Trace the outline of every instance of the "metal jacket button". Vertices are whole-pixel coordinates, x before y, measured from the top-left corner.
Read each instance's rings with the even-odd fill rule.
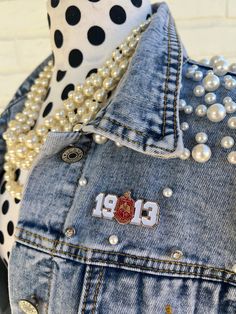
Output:
[[[37,309],[36,305],[35,305],[31,302],[30,301],[25,299],[21,299],[18,303],[19,307],[23,313],[28,314],[37,314],[39,313]]]
[[[66,147],[62,152],[62,154],[61,156],[62,160],[66,162],[67,163],[74,163],[79,161],[83,158],[84,154],[83,150],[81,148],[77,147],[73,147],[69,146],[70,147]]]

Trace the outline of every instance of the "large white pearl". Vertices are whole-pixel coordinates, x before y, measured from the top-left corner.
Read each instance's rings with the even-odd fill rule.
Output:
[[[194,89],[194,94],[196,97],[200,97],[204,95],[205,91],[204,87],[201,85],[197,85]]]
[[[228,127],[232,129],[236,129],[236,116],[232,116],[234,117],[229,118],[228,123]]]
[[[222,76],[226,74],[229,70],[229,65],[228,61],[224,60],[219,60],[218,63],[217,61],[213,67],[213,69],[214,73],[220,76]]]
[[[230,136],[226,136],[222,138],[221,142],[221,146],[226,149],[229,149],[233,147],[234,143],[234,139]]]
[[[221,104],[217,103],[210,106],[207,111],[207,116],[210,121],[215,122],[219,122],[223,120],[225,118],[226,114],[226,110],[224,106]]]
[[[211,157],[211,149],[205,144],[198,144],[193,148],[192,152],[192,156],[194,160],[200,163],[204,163],[208,161]]]
[[[205,96],[205,100],[206,104],[210,105],[215,103],[216,101],[216,94],[214,93],[207,93]]]
[[[200,117],[204,117],[205,116],[207,112],[207,108],[206,106],[201,104],[202,105],[198,105],[195,110],[195,114]]]
[[[98,144],[105,144],[108,140],[106,137],[99,134],[94,133],[93,136],[93,140]]]
[[[210,64],[213,68],[215,65],[215,64],[221,60],[225,60],[223,56],[219,55],[217,55],[213,56],[210,60]]]
[[[227,158],[229,162],[230,163],[234,165],[236,165],[236,151],[233,151],[229,153],[227,157]]]
[[[203,81],[203,85],[205,89],[206,90],[211,92],[216,90],[218,89],[220,85],[220,81],[219,77],[215,76],[217,75],[211,74],[207,74],[207,76],[205,77]]]
[[[196,134],[195,138],[197,142],[197,143],[202,144],[206,143],[208,141],[208,137],[206,133],[204,132],[200,132]]]

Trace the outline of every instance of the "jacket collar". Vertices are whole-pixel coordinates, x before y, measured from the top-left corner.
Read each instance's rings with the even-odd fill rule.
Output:
[[[171,158],[178,157],[184,147],[182,130],[180,129],[179,108],[179,100],[182,72],[182,66],[184,59],[187,59],[187,54],[178,36],[174,21],[167,4],[163,2],[161,3],[152,4],[152,19],[148,27],[142,36],[126,72],[109,102],[97,115],[95,119],[82,128],[83,131],[92,132],[102,135],[110,139],[139,152],[157,157],[166,158]]]

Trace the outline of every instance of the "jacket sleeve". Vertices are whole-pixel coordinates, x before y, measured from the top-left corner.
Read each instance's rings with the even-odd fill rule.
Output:
[[[0,258],[0,313],[3,314],[10,314],[11,312],[9,300],[8,287],[8,280],[7,269],[2,260]]]

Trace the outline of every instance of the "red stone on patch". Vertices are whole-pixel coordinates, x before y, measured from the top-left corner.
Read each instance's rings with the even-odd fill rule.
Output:
[[[114,218],[121,224],[126,224],[130,223],[133,218],[135,214],[135,202],[131,197],[131,192],[129,191],[127,192],[125,192],[124,195],[118,198],[116,206],[114,212]]]

